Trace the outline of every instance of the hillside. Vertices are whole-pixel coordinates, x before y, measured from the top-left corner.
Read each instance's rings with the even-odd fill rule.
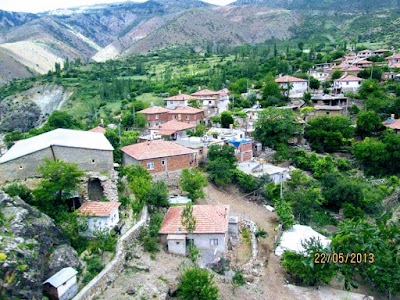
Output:
[[[296,10],[314,10],[333,11],[337,13],[350,12],[348,11],[357,12],[361,11],[366,12],[376,10],[399,8],[400,4],[400,1],[396,0],[385,0],[381,1],[367,0],[354,0],[352,1],[344,0],[278,0],[238,0],[230,5],[237,6],[242,6],[251,5],[271,7],[277,7]]]
[[[55,63],[61,63],[65,60],[104,61],[165,48],[180,46],[204,52],[208,49],[217,49],[228,48],[247,43],[252,44],[261,43],[271,39],[292,39],[296,41],[327,43],[339,43],[343,41],[372,42],[380,41],[387,46],[396,47],[398,39],[396,31],[400,18],[396,8],[400,1],[384,0],[377,4],[372,1],[362,1],[271,0],[239,0],[226,7],[214,6],[198,0],[183,1],[175,0],[152,0],[142,3],[126,2],[114,4],[107,4],[59,10],[38,14],[27,14],[0,12],[0,49],[2,57],[10,57],[9,68],[0,70],[0,85],[12,79],[25,77],[32,73],[44,73],[53,68]],[[384,11],[374,12],[376,8]]]

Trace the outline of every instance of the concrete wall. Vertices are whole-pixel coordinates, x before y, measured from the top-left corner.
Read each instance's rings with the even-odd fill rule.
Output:
[[[7,162],[0,164],[0,182],[11,181],[18,179],[25,179],[39,176],[37,170],[38,166],[42,165],[45,158],[53,160],[56,159],[71,163],[77,163],[79,169],[86,171],[93,171],[110,173],[113,169],[113,156],[112,151],[106,151],[86,149],[65,147],[53,146]]]
[[[167,241],[168,248],[168,252],[175,254],[182,255],[186,255],[186,241],[184,240],[175,240],[171,239]]]
[[[128,231],[119,239],[116,249],[116,253],[112,261],[91,281],[72,299],[75,300],[90,300],[94,299],[100,295],[115,279],[117,274],[123,271],[123,267],[125,260],[125,252],[126,244],[137,238],[140,228],[146,223],[147,215],[147,210],[148,209],[144,208],[140,221],[133,227]]]

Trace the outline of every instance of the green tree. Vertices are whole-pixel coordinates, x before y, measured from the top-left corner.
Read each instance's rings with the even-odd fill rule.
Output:
[[[319,89],[320,85],[320,81],[313,77],[311,77],[310,80],[310,88],[314,90],[315,90]]]
[[[82,126],[76,120],[67,113],[63,111],[59,111],[55,110],[49,117],[46,125],[52,129],[60,128],[69,129],[78,129]]]
[[[312,239],[308,240],[303,243],[304,250],[302,253],[298,253],[291,251],[285,251],[282,257],[282,265],[288,273],[294,277],[298,284],[317,286],[322,283],[329,284],[337,273],[336,265],[329,263],[323,264],[314,262],[316,254],[324,253],[328,254],[332,252],[330,249],[322,247],[320,240]]]
[[[255,126],[254,137],[264,145],[275,148],[280,144],[286,144],[290,138],[292,138],[299,130],[300,126],[297,120],[296,114],[291,110],[272,108],[274,107],[267,107],[264,111],[260,113],[259,118]]]
[[[364,168],[365,173],[369,175],[384,175],[387,171],[387,167],[390,161],[388,152],[385,143],[375,138],[370,138],[366,137],[362,142],[356,143],[353,147],[353,152],[354,156],[359,163],[361,163]]]
[[[168,199],[169,197],[169,191],[165,182],[160,180],[152,183],[151,188],[147,190],[146,197],[146,202],[151,205],[158,208],[161,207],[168,207],[169,205]]]
[[[316,117],[309,121],[306,127],[305,132],[305,137],[311,145],[312,149],[318,152],[334,152],[340,150],[344,146],[348,144],[350,140],[353,136],[353,129],[352,124],[350,119],[344,116],[323,116],[321,117]]]
[[[263,98],[266,99],[271,96],[279,99],[282,97],[281,90],[279,85],[280,84],[276,83],[273,79],[266,82],[264,87],[263,88]]]
[[[189,202],[183,209],[181,215],[181,223],[184,227],[188,233],[192,233],[195,231],[196,227],[196,223],[197,223],[196,219],[193,214],[193,205]]]
[[[334,80],[339,79],[342,75],[341,71],[340,70],[336,70],[332,73],[331,77],[333,81]]]
[[[124,131],[121,135],[121,147],[130,145],[136,143],[138,136],[142,133],[139,131]]]
[[[233,179],[234,174],[236,167],[236,158],[234,152],[234,147],[226,144],[222,145],[211,145],[207,156],[208,160],[207,164],[206,169],[209,175],[209,180],[214,182],[218,186],[225,186],[231,183]]]
[[[279,220],[282,225],[283,229],[289,229],[293,227],[295,220],[295,219],[293,215],[293,211],[291,205],[287,202],[282,199],[280,199],[276,201],[275,208],[279,218]]]
[[[356,132],[362,137],[370,136],[375,135],[385,129],[379,116],[373,111],[361,111],[357,116],[357,123]]]
[[[202,106],[202,105],[200,101],[196,99],[192,99],[188,101],[188,106],[189,106],[200,109]]]
[[[40,174],[41,180],[37,188],[33,192],[36,204],[42,212],[44,212],[51,217],[57,220],[60,211],[67,211],[65,200],[70,199],[77,187],[78,183],[80,183],[81,178],[84,174],[84,172],[78,169],[77,165],[73,163],[67,163],[63,161],[52,161],[48,159],[44,159],[44,164],[38,167],[38,170]]]
[[[146,202],[148,198],[149,192],[152,187],[151,180],[152,182],[152,178],[148,171],[140,165],[131,165],[124,168],[121,175],[126,175],[129,189],[132,191],[135,196],[136,201],[139,209],[141,209]]]
[[[222,111],[220,122],[222,127],[225,128],[229,128],[230,126],[230,124],[234,124],[234,119],[231,111],[224,111],[223,113]]]
[[[184,300],[218,300],[218,289],[213,280],[213,275],[208,273],[207,269],[202,269],[195,267],[185,271],[182,275],[181,281],[179,285],[179,296]]]
[[[194,201],[198,199],[203,199],[205,196],[203,189],[208,184],[207,179],[198,169],[183,169],[180,178],[179,182],[182,189],[184,191],[188,193],[188,197]]]
[[[398,242],[398,238],[400,234],[400,223],[398,219],[390,221],[392,215],[386,215],[376,220],[376,225],[362,219],[348,219],[339,224],[339,228],[332,240],[331,246],[334,253],[342,253],[350,259],[352,254],[362,253],[362,257],[358,257],[358,264],[352,264],[345,263],[339,265],[340,272],[345,280],[345,286],[348,290],[352,286],[357,287],[359,279],[369,280],[379,291],[387,293],[390,298],[400,293],[400,247]]]

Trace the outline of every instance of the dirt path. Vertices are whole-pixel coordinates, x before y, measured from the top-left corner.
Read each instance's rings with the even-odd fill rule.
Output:
[[[275,229],[278,225],[276,213],[270,212],[263,207],[254,203],[244,200],[241,194],[235,189],[231,189],[227,192],[218,190],[211,184],[206,189],[206,200],[203,200],[202,203],[217,204],[227,204],[231,206],[231,211],[235,214],[239,215],[245,218],[249,218],[262,228],[268,232],[268,238],[261,239],[259,256],[262,261],[268,260],[267,268],[263,268],[263,273],[258,283],[254,284],[252,288],[248,286],[240,288],[234,296],[232,293],[232,288],[220,287],[221,293],[224,299],[272,299],[276,300],[297,299],[301,300],[296,293],[285,287],[285,283],[284,272],[279,263],[279,258],[273,253],[274,239],[276,233]]]

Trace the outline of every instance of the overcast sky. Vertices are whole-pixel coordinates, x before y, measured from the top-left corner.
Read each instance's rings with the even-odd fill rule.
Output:
[[[61,8],[65,8],[78,6],[98,4],[98,3],[102,3],[125,2],[122,0],[0,0],[0,10],[14,11],[21,12],[39,12]],[[234,1],[235,0],[204,0],[202,1],[220,5],[225,5]],[[132,2],[145,2],[145,0],[136,0]],[[182,0],[180,1],[186,1]]]

